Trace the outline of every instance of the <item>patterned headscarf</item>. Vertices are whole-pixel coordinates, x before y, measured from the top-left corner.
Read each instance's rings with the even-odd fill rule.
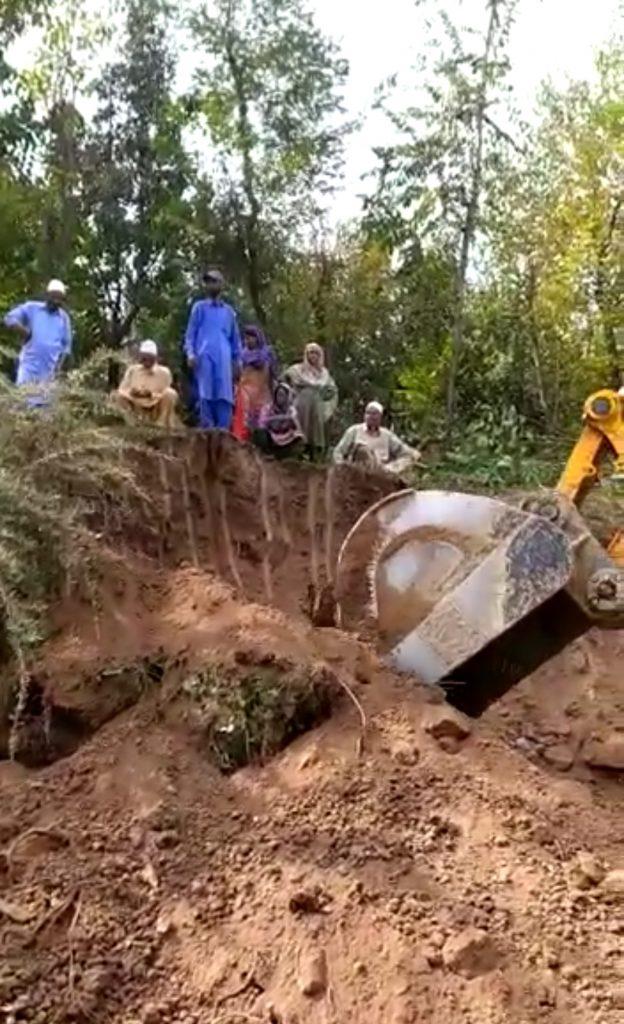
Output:
[[[261,328],[252,324],[244,326],[243,335],[250,335],[256,338],[257,342],[257,346],[251,350],[243,344],[242,349],[242,362],[243,366],[252,366],[258,368],[272,364],[274,359],[272,350],[268,343],[265,335]]]

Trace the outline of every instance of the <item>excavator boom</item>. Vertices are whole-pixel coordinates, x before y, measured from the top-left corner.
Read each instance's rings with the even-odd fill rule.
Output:
[[[579,506],[590,489],[599,482],[599,472],[604,459],[611,455],[613,461],[613,479],[624,481],[624,398],[613,391],[604,389],[587,398],[583,413],[583,427],[579,438],[570,455],[557,486],[557,491]],[[624,530],[615,528],[607,549],[616,564],[624,566]]]
[[[361,517],[345,540],[339,556],[336,593],[344,625],[366,622],[375,631],[382,654],[398,669],[415,674],[425,683],[440,683],[453,705],[476,717],[507,690],[594,625],[609,628],[624,628],[624,572],[589,531],[574,502],[588,482],[589,470],[609,442],[586,421],[583,435],[572,455],[557,492],[525,498],[518,508],[488,497],[439,491],[405,491],[382,500]]]

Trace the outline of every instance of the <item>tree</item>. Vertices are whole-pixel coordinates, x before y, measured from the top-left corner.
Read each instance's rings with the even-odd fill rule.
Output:
[[[392,249],[380,239],[354,229],[342,232],[336,244],[320,238],[314,252],[306,250],[290,258],[275,277],[268,295],[272,317],[286,362],[301,358],[302,341],[315,340],[323,345],[341,394],[340,413],[345,427],[356,416],[361,416],[366,402],[373,398],[381,400],[392,417],[402,416],[409,435],[416,430],[416,417],[409,412],[415,410],[421,423],[431,413],[443,347],[451,305],[452,265],[442,254],[432,252],[424,253],[417,247],[405,253],[400,269],[394,267]],[[412,401],[407,405],[399,399],[407,390]]]
[[[42,195],[33,173],[33,160],[36,144],[38,126],[34,103],[24,80],[11,63],[10,45],[42,18],[48,5],[44,0],[6,0],[0,6],[0,314],[20,296],[29,293],[37,278],[39,226],[42,209]]]
[[[104,18],[92,14],[83,0],[57,0],[53,10],[42,18],[42,38],[34,67],[22,76],[38,114],[37,155],[40,166],[43,207],[38,262],[42,277],[61,277],[74,283],[73,266],[78,240],[78,227],[82,219],[79,199],[82,149],[85,133],[85,121],[80,108],[88,84],[87,69],[97,57],[99,49],[108,39],[108,31]]]
[[[513,145],[512,139],[496,118],[495,106],[501,97],[509,67],[505,52],[515,8],[515,0],[487,0],[485,7],[487,18],[483,37],[475,48],[472,32],[457,30],[446,13],[441,16],[446,40],[436,46],[437,57],[425,81],[426,103],[391,117],[406,141],[381,151],[380,194],[386,209],[391,204],[398,204],[400,214],[394,225],[398,239],[433,236],[454,251],[455,275],[450,355],[446,384],[447,425],[451,427],[455,418],[457,402],[457,375],[466,340],[467,282],[476,239],[483,226],[481,217],[484,193],[500,168],[500,144]]]
[[[14,175],[21,172],[26,157],[34,142],[33,104],[15,69],[9,62],[8,51],[10,46],[27,28],[40,20],[48,6],[48,0],[4,0],[0,7],[0,171],[5,170]]]
[[[624,326],[621,296],[624,283],[624,114],[624,47],[617,41],[596,59],[597,81],[592,84],[579,82],[562,91],[544,89],[541,102],[542,120],[527,139],[526,156],[507,168],[499,183],[496,219],[491,222],[490,238],[492,254],[490,289],[495,283],[506,308],[515,315],[516,329],[510,344],[529,357],[522,365],[517,358],[513,371],[525,411],[540,410],[543,425],[552,430],[576,411],[588,388],[620,384],[622,361],[619,338]]]
[[[280,253],[317,214],[320,200],[331,188],[341,162],[345,125],[341,123],[341,95],[348,68],[333,44],[322,36],[301,0],[214,0],[190,20],[194,43],[207,56],[207,64],[198,70],[193,104],[207,128],[212,143],[219,201],[231,226],[251,303],[260,322],[266,325],[268,316],[266,293],[272,270]]]
[[[84,228],[77,257],[87,283],[104,315],[103,335],[114,346],[126,338],[142,309],[163,303],[163,293],[183,270],[181,243],[184,233],[186,205],[185,194],[192,170],[182,143],[183,116],[180,106],[173,96],[174,56],[171,49],[169,9],[164,0],[127,0],[125,7],[125,37],[119,49],[119,58],[105,67],[94,87],[99,107],[87,128],[81,158],[80,199]]]

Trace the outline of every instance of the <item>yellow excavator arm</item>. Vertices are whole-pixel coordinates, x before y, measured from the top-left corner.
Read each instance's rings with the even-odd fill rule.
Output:
[[[593,535],[578,510],[586,492],[598,480],[601,463],[610,454],[614,460],[614,477],[624,477],[624,430],[622,397],[606,389],[590,396],[584,407],[583,428],[555,490],[523,498],[517,507],[489,497],[443,491],[403,491],[383,499],[367,511],[350,531],[339,554],[335,591],[344,626],[369,627],[376,633],[379,650],[395,668],[415,674],[424,683],[441,684],[452,703],[472,716],[480,715],[489,704],[591,627],[624,628],[624,532],[617,532],[606,550]]]
[[[613,479],[624,481],[624,398],[614,391],[605,389],[597,392],[587,399],[583,413],[583,429],[570,455],[557,486],[557,491],[579,507],[589,490],[599,481],[601,464],[609,455],[613,460]],[[611,557],[616,564],[624,567],[624,530],[616,528],[607,548]]]

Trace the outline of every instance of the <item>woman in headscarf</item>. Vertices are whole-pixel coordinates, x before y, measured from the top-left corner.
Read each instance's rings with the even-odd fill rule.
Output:
[[[310,343],[305,348],[303,361],[290,367],[285,376],[287,382],[293,388],[295,395],[295,405],[305,438],[308,451],[313,457],[324,452],[327,446],[327,426],[337,407],[338,401],[338,391],[335,383],[325,365],[323,349],[317,343]]]
[[[279,459],[298,456],[304,437],[294,404],[292,391],[288,385],[282,382],[275,385],[272,402],[262,411],[259,427],[253,431],[253,441],[264,453]]]
[[[258,427],[262,410],[271,403],[274,382],[277,375],[277,362],[273,349],[269,345],[263,332],[257,325],[244,326],[241,359],[241,372],[237,392],[232,431],[239,440],[247,440],[253,431]]]

